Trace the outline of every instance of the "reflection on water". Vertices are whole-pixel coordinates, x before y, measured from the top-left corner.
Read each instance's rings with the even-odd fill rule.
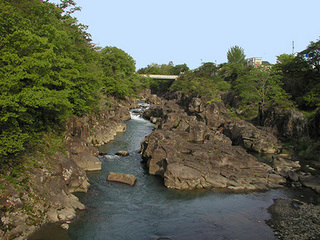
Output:
[[[102,171],[88,173],[91,185],[89,193],[77,195],[83,203],[87,206],[87,210],[80,212],[77,219],[70,226],[67,236],[55,239],[68,239],[68,235],[72,240],[113,239],[173,239],[177,240],[210,239],[275,239],[273,232],[264,221],[270,218],[267,209],[273,202],[274,198],[287,198],[296,197],[291,189],[277,189],[265,192],[258,192],[247,194],[222,193],[205,190],[185,191],[171,190],[164,187],[162,179],[156,176],[149,176],[141,163],[141,156],[138,152],[141,140],[152,132],[153,124],[139,118],[135,117],[127,122],[127,131],[116,139],[100,149],[109,155],[101,157],[102,165]],[[119,183],[106,181],[107,176],[110,171],[133,174],[137,177],[136,185],[132,187]],[[118,150],[124,150],[130,152],[130,156],[122,157],[114,155]]]

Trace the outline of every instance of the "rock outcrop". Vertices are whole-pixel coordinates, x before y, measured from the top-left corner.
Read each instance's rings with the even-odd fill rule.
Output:
[[[248,122],[239,119],[235,119],[223,125],[223,133],[231,139],[234,145],[239,145],[248,150],[260,153],[275,153],[279,147],[278,139],[265,128],[259,128]]]
[[[123,121],[129,119],[130,115],[128,111],[129,105],[126,106],[117,104],[112,111],[102,111],[93,115],[88,115],[81,117],[74,116],[67,122],[66,127],[67,131],[66,138],[66,151],[53,153],[35,153],[31,156],[26,156],[26,158],[33,158],[30,165],[24,167],[24,174],[17,179],[9,181],[4,178],[0,180],[1,187],[0,204],[0,239],[25,239],[45,224],[52,223],[61,223],[64,228],[68,228],[69,221],[75,217],[77,211],[86,208],[72,192],[86,192],[90,185],[85,171],[101,170],[101,163],[98,158],[98,151],[95,146],[104,144],[113,139],[117,132],[125,131],[125,125]]]
[[[258,124],[266,127],[270,127],[275,135],[280,138],[287,139],[298,139],[304,137],[309,136],[308,125],[308,121],[306,117],[300,112],[295,109],[284,110],[272,106],[267,109],[259,109],[258,119]]]
[[[130,119],[130,114],[128,110],[129,108],[119,104],[114,107],[114,110],[110,111],[101,111],[99,114],[80,117],[74,116],[66,123],[68,134],[67,139],[69,147],[70,158],[86,171],[90,171],[101,170],[101,163],[98,158],[99,153],[95,146],[100,146],[114,139],[115,135],[120,132],[124,132],[126,130],[126,126],[123,121]]]
[[[136,181],[136,177],[134,175],[128,174],[118,173],[110,172],[110,173],[107,178],[107,181],[119,182],[122,183],[127,184],[131,186],[133,186],[134,185]]]
[[[313,176],[309,175],[307,176],[301,176],[299,177],[300,181],[303,186],[308,187],[312,189],[318,193],[320,193],[320,176]]]
[[[240,190],[244,191],[268,189],[270,187],[278,187],[286,181],[281,176],[276,177],[268,173],[273,169],[265,164],[258,162],[256,158],[249,154],[242,148],[238,146],[232,146],[232,141],[224,135],[218,132],[207,134],[203,143],[197,143],[188,141],[187,134],[182,132],[179,134],[175,131],[157,129],[149,136],[145,140],[142,145],[142,155],[148,167],[150,174],[162,176],[165,184],[168,188],[183,189],[208,188],[226,188],[232,190]]]
[[[260,162],[254,157],[246,152],[242,147],[259,152],[275,152],[278,146],[277,139],[265,130],[257,128],[251,124],[240,120],[228,121],[228,112],[221,101],[205,105],[199,98],[191,98],[175,93],[175,97],[168,100],[162,100],[162,104],[153,106],[144,115],[147,119],[157,118],[155,129],[151,135],[147,136],[141,146],[142,155],[150,174],[162,176],[165,184],[168,188],[183,189],[208,188],[220,188],[238,191],[248,191],[265,189],[282,186],[287,180],[273,171],[272,167]]]
[[[32,167],[25,171],[25,175],[20,177],[19,187],[14,182],[4,181],[0,182],[4,188],[0,197],[1,215],[1,219],[0,239],[25,239],[45,223],[61,222],[62,223],[70,220],[75,217],[76,211],[85,209],[85,206],[79,202],[78,198],[71,193],[76,192],[86,192],[89,186],[88,180],[84,170],[82,169],[63,153],[55,153],[52,157],[44,159],[42,156],[36,156],[37,162],[41,167]]]

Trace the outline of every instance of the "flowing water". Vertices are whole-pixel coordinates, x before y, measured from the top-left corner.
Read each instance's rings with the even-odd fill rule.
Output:
[[[118,240],[131,239],[135,240],[154,239],[190,240],[221,239],[276,239],[272,231],[264,221],[270,218],[267,210],[275,198],[300,198],[301,194],[286,188],[270,190],[271,191],[242,194],[224,193],[205,190],[186,191],[166,189],[161,178],[149,175],[141,162],[141,156],[138,152],[140,148],[140,142],[152,132],[153,125],[134,113],[131,120],[127,121],[127,132],[117,135],[116,139],[99,149],[109,154],[101,157],[102,165],[102,171],[88,173],[91,185],[89,192],[85,194],[77,194],[81,201],[87,206],[86,210],[80,212],[77,219],[70,226],[68,233],[64,235],[64,239],[81,240]],[[124,184],[105,181],[110,171],[131,174],[137,176],[137,182],[133,187]],[[126,157],[119,157],[114,154],[120,150],[128,151],[130,155]],[[59,232],[56,230],[46,234],[54,237],[53,232]]]

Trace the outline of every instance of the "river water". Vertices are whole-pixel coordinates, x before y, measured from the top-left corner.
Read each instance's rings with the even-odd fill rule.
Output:
[[[109,153],[101,158],[102,164],[102,171],[88,173],[91,185],[89,193],[77,195],[86,206],[87,210],[79,212],[78,218],[71,224],[69,230],[60,239],[85,240],[124,240],[165,239],[180,240],[257,239],[262,240],[276,239],[271,228],[264,221],[270,218],[267,208],[273,203],[273,199],[280,198],[302,198],[301,193],[288,188],[274,189],[269,191],[244,194],[224,193],[205,190],[186,191],[166,189],[161,178],[149,175],[141,161],[141,156],[138,152],[140,148],[140,142],[153,131],[153,125],[147,121],[134,114],[131,120],[127,121],[127,132],[118,135],[115,139],[99,150]],[[110,171],[132,174],[137,177],[137,182],[133,187],[124,184],[105,181]],[[126,157],[119,157],[114,154],[120,150],[128,151],[130,155]],[[56,228],[49,233],[51,237],[58,232]]]

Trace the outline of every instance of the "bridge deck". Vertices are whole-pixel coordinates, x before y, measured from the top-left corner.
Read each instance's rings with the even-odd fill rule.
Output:
[[[174,81],[180,76],[178,75],[158,75],[152,74],[148,75],[150,74],[146,75],[148,74],[143,74],[143,76],[150,77],[154,79],[155,80],[170,80]]]

